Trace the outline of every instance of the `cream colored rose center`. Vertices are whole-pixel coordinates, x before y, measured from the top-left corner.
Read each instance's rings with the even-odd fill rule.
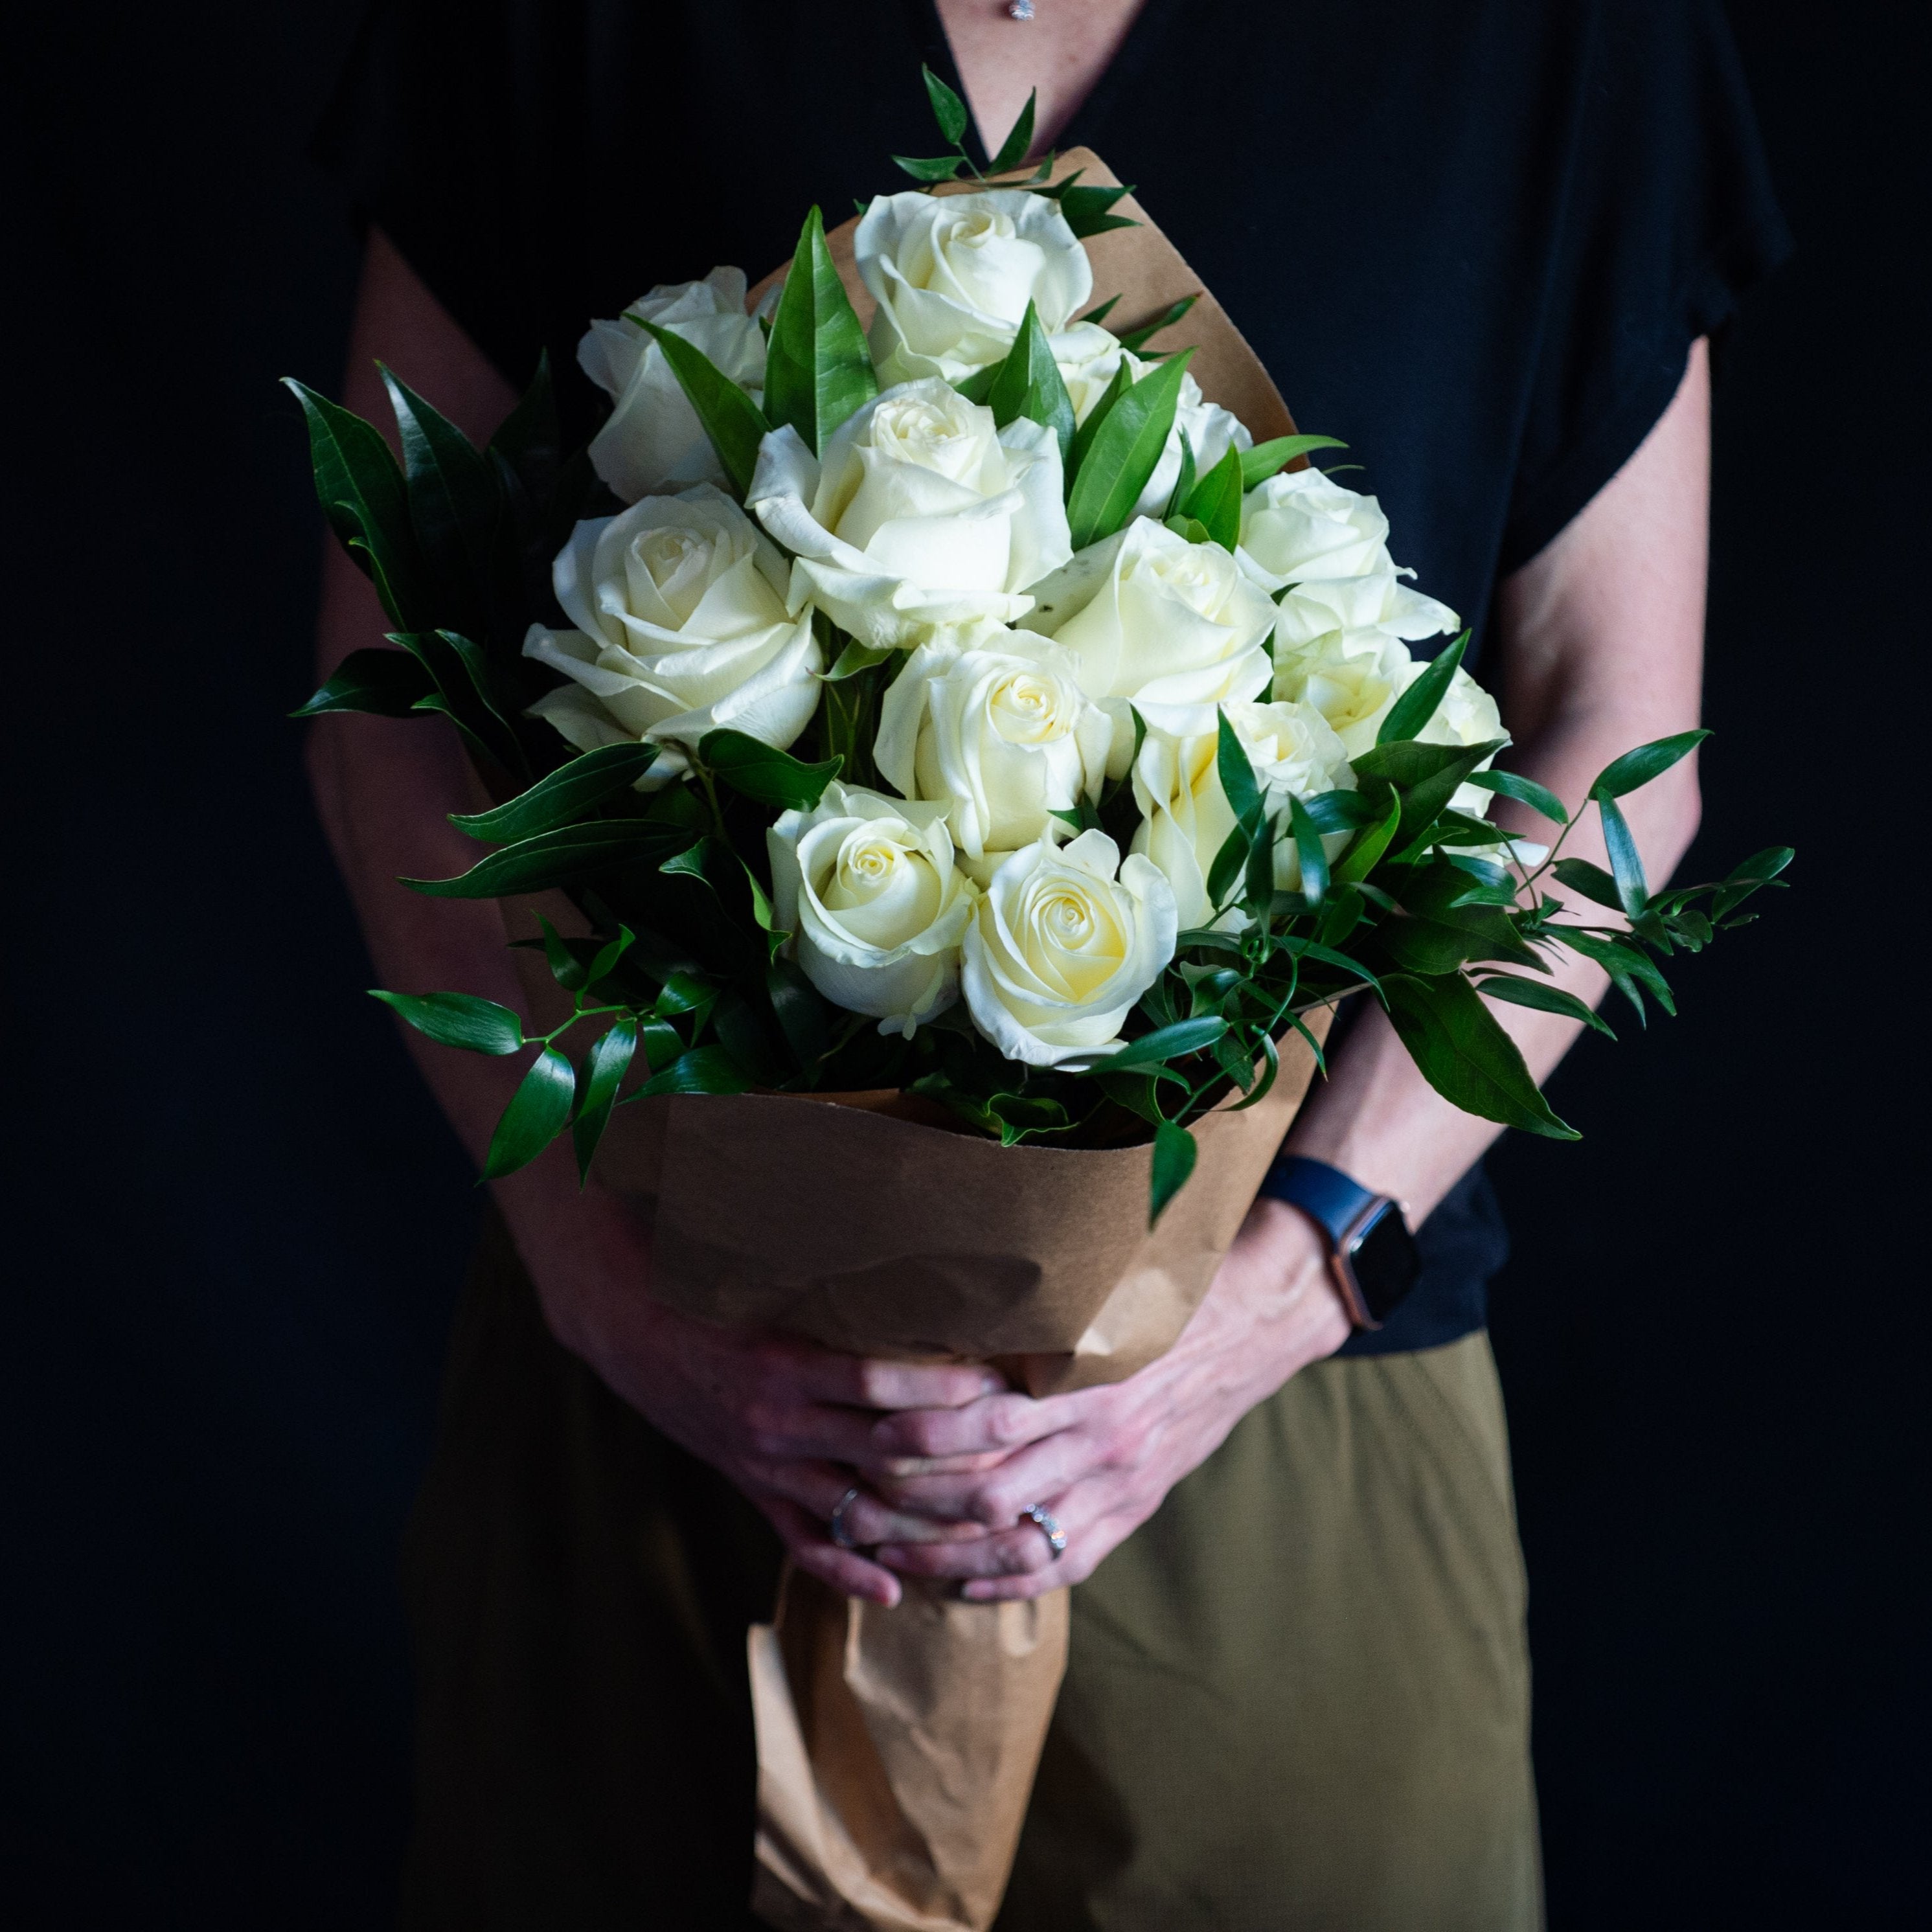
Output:
[[[1393,688],[1371,660],[1358,663],[1345,660],[1322,666],[1309,674],[1304,696],[1338,732],[1372,718],[1391,695]]]
[[[1214,569],[1204,545],[1189,545],[1185,551],[1160,550],[1150,553],[1139,562],[1139,571],[1151,576],[1166,592],[1201,615],[1211,616],[1225,600],[1228,586],[1223,574]]]
[[[655,529],[640,535],[634,546],[634,554],[680,626],[687,622],[716,574],[716,542],[693,530],[673,527]]]
[[[882,404],[874,412],[871,427],[872,447],[892,460],[917,465],[964,484],[975,481],[985,452],[978,425],[963,404],[956,412],[928,398],[908,398]]]
[[[988,707],[994,728],[1001,739],[1010,743],[1038,745],[1065,737],[1070,728],[1057,685],[1034,674],[1022,672],[1001,680],[990,695]]]
[[[1093,998],[1118,969],[1128,948],[1113,907],[1072,881],[1063,878],[1037,884],[1029,895],[1022,921],[1028,964],[1063,998],[1079,1004]]]
[[[889,949],[925,931],[938,916],[943,886],[930,857],[875,827],[852,831],[841,843],[834,862],[819,892],[820,903],[851,936],[868,944]]]

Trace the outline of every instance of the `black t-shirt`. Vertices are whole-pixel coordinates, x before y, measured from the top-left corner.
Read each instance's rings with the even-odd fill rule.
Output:
[[[1324,8],[1233,0],[1148,0],[1117,58],[1060,138],[1102,154],[1214,291],[1274,376],[1301,428],[1340,436],[1392,520],[1394,556],[1481,635],[1496,580],[1546,544],[1629,457],[1675,393],[1690,341],[1714,330],[1787,246],[1718,0],[1358,0]],[[646,288],[734,263],[755,279],[788,256],[809,200],[838,220],[855,200],[910,185],[886,157],[938,148],[918,65],[958,80],[932,0],[391,0],[374,8],[320,142],[323,159],[505,376],[519,387],[547,346],[581,428],[591,421],[574,349],[590,317],[614,316]],[[1425,1224],[1424,1278],[1388,1328],[1348,1345],[1357,1353],[1436,1345],[1482,1324],[1484,1283],[1507,1252],[1499,1215],[1478,1168]]]

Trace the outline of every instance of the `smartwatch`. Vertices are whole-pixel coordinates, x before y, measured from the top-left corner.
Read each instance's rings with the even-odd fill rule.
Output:
[[[1421,1268],[1416,1244],[1394,1198],[1372,1192],[1339,1170],[1313,1159],[1284,1155],[1275,1160],[1259,1192],[1294,1206],[1312,1222],[1328,1245],[1330,1271],[1351,1320],[1358,1329],[1379,1329],[1414,1286]]]

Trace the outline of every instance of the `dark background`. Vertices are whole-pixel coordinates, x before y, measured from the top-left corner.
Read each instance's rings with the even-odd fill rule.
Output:
[[[394,1576],[398,1537],[430,1432],[442,1336],[478,1199],[384,1018],[306,797],[288,706],[304,694],[320,536],[285,372],[337,388],[356,252],[332,193],[301,154],[354,27],[354,0],[200,1],[164,10],[39,8],[8,28],[7,632],[8,1251],[0,1372],[0,1718],[5,1727],[0,1907],[16,1924],[302,1928],[386,1923],[406,1819],[408,1679]],[[1919,1198],[1910,964],[1886,911],[1923,698],[1928,314],[1915,282],[1928,232],[1915,4],[1737,4],[1733,14],[1798,255],[1748,307],[1720,367],[1706,831],[1689,864],[1698,876],[1776,838],[1801,845],[1797,892],[1678,980],[1685,1017],[1580,1048],[1553,1090],[1582,1146],[1510,1139],[1494,1162],[1516,1238],[1495,1309],[1532,1580],[1538,1760],[1556,1928],[1888,1925],[1905,1918],[1923,1826],[1923,1260],[1905,1225]]]

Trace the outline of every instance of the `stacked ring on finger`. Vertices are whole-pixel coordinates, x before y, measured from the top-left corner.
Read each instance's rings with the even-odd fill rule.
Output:
[[[1028,1506],[1021,1512],[1018,1521],[1032,1521],[1046,1537],[1052,1553],[1052,1560],[1057,1562],[1064,1555],[1067,1543],[1066,1534],[1057,1519],[1040,1504]]]
[[[847,1489],[831,1510],[830,1520],[830,1540],[840,1549],[853,1550],[859,1546],[847,1528],[844,1520],[845,1513],[860,1497],[862,1490],[856,1485]]]

